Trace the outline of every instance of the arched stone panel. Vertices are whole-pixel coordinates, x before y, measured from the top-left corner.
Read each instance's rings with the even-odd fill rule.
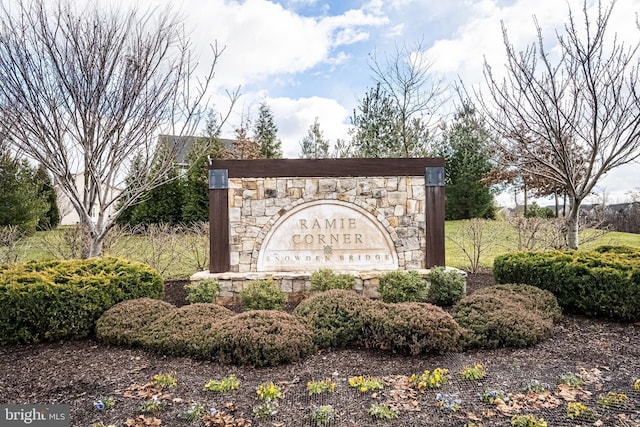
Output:
[[[326,199],[299,204],[284,214],[272,225],[258,248],[257,271],[313,271],[323,268],[329,268],[335,270],[398,270],[398,256],[394,242],[385,226],[374,216],[366,210],[352,203]]]

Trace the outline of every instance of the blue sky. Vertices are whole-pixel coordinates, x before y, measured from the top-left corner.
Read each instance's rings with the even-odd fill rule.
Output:
[[[171,0],[171,5],[182,14],[196,52],[200,52],[202,63],[207,62],[207,46],[215,40],[226,47],[215,76],[213,99],[219,109],[226,108],[224,92],[240,84],[242,96],[230,121],[231,126],[238,126],[243,115],[256,118],[258,105],[264,100],[272,109],[286,157],[296,157],[299,152],[299,143],[316,117],[329,140],[347,137],[350,114],[372,84],[367,58],[373,51],[380,57],[392,52],[397,45],[413,45],[420,40],[436,74],[449,84],[461,79],[469,88],[482,85],[482,66],[484,58],[499,72],[505,60],[500,23],[504,22],[517,51],[535,41],[534,14],[541,26],[549,47],[554,45],[553,31],[566,21],[569,4],[578,15],[581,11],[582,0],[372,0],[368,1],[314,0]],[[638,41],[640,31],[636,25],[636,13],[640,11],[640,0],[618,0],[610,25],[621,40]],[[597,191],[609,193],[609,202],[621,200],[626,192],[640,186],[639,164],[633,164],[607,178]],[[169,0],[136,0],[138,6],[166,5]],[[229,126],[223,136],[233,137]],[[588,7],[594,7],[596,0],[587,0]],[[126,5],[133,0],[122,0]]]

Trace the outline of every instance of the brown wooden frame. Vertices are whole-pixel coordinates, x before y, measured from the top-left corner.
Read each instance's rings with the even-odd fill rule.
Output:
[[[444,167],[444,158],[386,158],[374,159],[351,158],[347,159],[268,159],[246,160],[213,160],[208,168],[228,170],[228,178],[265,178],[288,177],[364,177],[387,176],[424,176],[427,167]],[[228,189],[209,189],[210,251],[210,273],[228,272],[230,268],[230,258],[228,197]],[[445,190],[443,186],[425,186],[425,203],[426,267],[445,266],[444,211],[444,202]]]

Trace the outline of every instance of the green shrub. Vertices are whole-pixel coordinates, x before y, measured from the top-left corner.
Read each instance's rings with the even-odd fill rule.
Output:
[[[164,301],[148,298],[140,298],[138,299],[123,301],[113,306],[103,313],[101,317],[97,320],[95,329],[97,338],[101,341],[109,344],[116,345],[137,346],[141,344],[140,338],[145,327],[157,319],[176,307]]]
[[[245,309],[250,310],[282,310],[286,301],[286,294],[279,288],[277,283],[273,279],[269,278],[265,280],[255,280],[247,282],[240,293],[240,299]]]
[[[335,347],[342,347],[350,344],[361,337],[362,330],[364,323],[365,312],[375,303],[363,296],[351,291],[336,289],[313,295],[300,303],[293,313],[305,322],[312,332],[314,344],[320,348]]]
[[[278,311],[268,310],[254,310],[239,314],[219,322],[206,334],[206,341],[200,349],[199,356],[227,364],[232,364],[258,366],[271,366],[300,360],[316,351],[311,332],[299,319],[290,314]]]
[[[353,275],[344,273],[340,274],[336,274],[330,269],[321,269],[314,272],[310,275],[311,291],[325,291],[333,289],[337,289],[352,290],[356,284],[356,279]]]
[[[215,303],[217,295],[219,294],[222,285],[215,279],[204,279],[197,282],[189,284],[184,287],[187,293],[186,299],[190,304],[199,303]]]
[[[419,273],[415,271],[393,271],[380,275],[379,280],[378,292],[382,301],[387,303],[410,302],[418,302],[424,299],[427,283]]]
[[[370,310],[365,327],[365,339],[369,344],[380,348],[411,355],[460,350],[460,340],[464,331],[447,312],[436,306],[430,304],[414,303],[381,304],[374,310]]]
[[[462,299],[454,308],[453,316],[459,325],[467,330],[468,345],[475,347],[489,348],[510,347],[524,347],[533,345],[551,336],[553,329],[552,317],[533,307],[526,305],[521,298],[514,297],[515,293],[490,292],[488,287],[486,292],[475,293]]]
[[[604,246],[592,251],[567,251],[523,252],[498,256],[494,261],[494,274],[498,283],[523,283],[550,291],[556,296],[559,304],[565,312],[592,316],[605,317],[627,321],[640,321],[640,249],[625,247]]]
[[[452,305],[461,299],[464,295],[466,291],[466,286],[465,279],[457,270],[446,270],[442,267],[433,267],[428,276],[429,286],[427,292],[427,296],[429,300],[438,305],[444,306],[448,306]]]
[[[533,286],[521,284],[501,284],[480,289],[475,293],[479,295],[495,295],[504,296],[510,299],[518,301],[525,305],[526,307],[535,309],[540,311],[544,317],[548,318],[555,322],[559,321],[562,316],[562,312],[557,299],[551,292]]]
[[[76,260],[36,262],[0,267],[0,344],[38,342],[44,340],[74,339],[88,336],[94,329],[96,320],[109,308],[120,301],[145,297],[161,298],[163,291],[163,283],[158,273],[144,264],[113,258],[95,258],[84,260]]]
[[[205,335],[217,323],[233,316],[233,312],[225,307],[211,303],[195,303],[171,310],[155,320],[142,329],[139,340],[144,348],[163,354],[174,355],[197,355]]]

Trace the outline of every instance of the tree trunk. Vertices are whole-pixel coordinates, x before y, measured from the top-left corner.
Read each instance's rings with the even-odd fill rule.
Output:
[[[103,240],[102,238],[92,237],[89,245],[88,258],[90,258],[102,256],[103,244]]]
[[[565,236],[567,244],[570,249],[578,249],[579,240],[578,236],[579,226],[579,213],[581,201],[577,200],[573,197],[569,197],[569,203],[570,205],[569,214],[566,220],[566,225]]]

